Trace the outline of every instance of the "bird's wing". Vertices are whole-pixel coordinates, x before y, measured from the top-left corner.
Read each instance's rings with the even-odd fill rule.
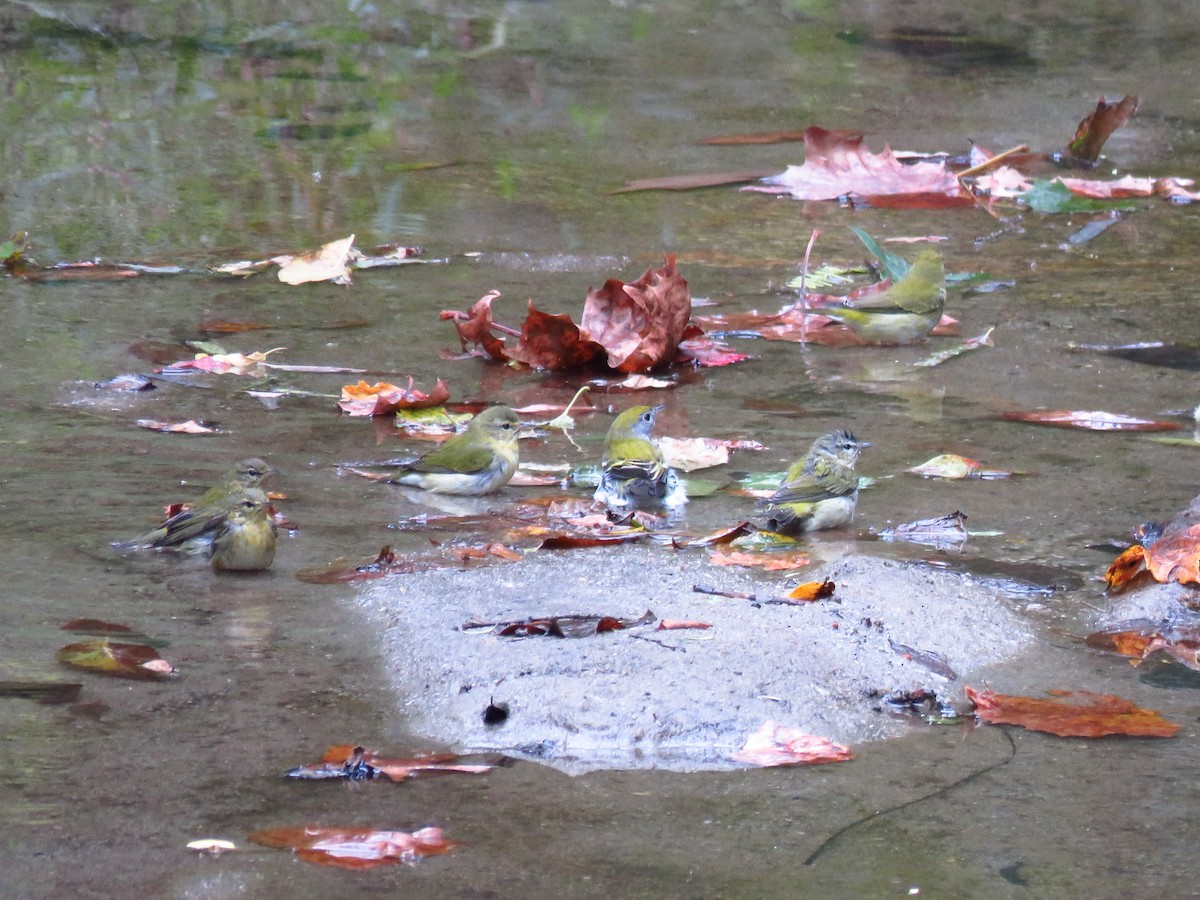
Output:
[[[794,480],[782,484],[768,500],[768,504],[812,502],[849,495],[857,484],[851,484],[847,490],[842,490],[840,485],[834,483],[832,479],[821,479],[809,473]]]
[[[481,446],[465,450],[455,449],[453,466],[447,465],[440,448],[431,452],[408,466],[411,471],[425,473],[448,473],[471,474],[489,468],[495,459],[495,453],[490,447]]]

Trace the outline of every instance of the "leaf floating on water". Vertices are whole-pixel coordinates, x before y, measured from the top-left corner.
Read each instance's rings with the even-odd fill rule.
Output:
[[[223,839],[198,839],[190,842],[186,845],[187,849],[211,855],[217,857],[226,852],[235,851],[237,848],[233,842]]]
[[[221,432],[214,424],[208,424],[194,420],[188,420],[176,423],[147,419],[137,419],[136,424],[139,428],[165,433],[199,435],[216,434]]]
[[[391,383],[379,382],[370,386],[362,379],[355,385],[343,386],[338,405],[343,412],[352,416],[379,416],[394,415],[399,409],[418,409],[442,406],[450,397],[448,386],[439,378],[431,391],[427,393],[414,388],[414,379],[410,376],[408,387],[399,387]]]
[[[751,440],[730,440],[702,437],[680,438],[664,436],[658,442],[668,465],[679,471],[686,472],[728,464],[731,449],[765,450],[761,443]]]
[[[57,652],[57,660],[65,665],[99,674],[146,680],[158,680],[175,675],[175,668],[162,658],[154,648],[146,645],[113,642],[103,639],[99,639],[67,645]]]
[[[281,282],[291,285],[320,281],[331,281],[335,284],[343,285],[351,283],[349,263],[351,259],[351,250],[355,235],[327,243],[316,251],[291,257],[276,258],[280,263],[278,277]]]
[[[229,374],[259,377],[264,374],[263,365],[269,356],[287,348],[278,347],[267,351],[256,351],[248,354],[236,353],[198,353],[192,360],[181,360],[163,368],[169,370],[193,369],[214,374]]]
[[[883,540],[892,541],[899,540],[945,548],[957,547],[968,539],[969,533],[966,528],[966,514],[957,511],[950,514],[903,524],[881,531],[878,536]]]
[[[731,755],[735,761],[763,767],[807,765],[829,763],[851,760],[855,756],[848,747],[833,742],[826,738],[807,734],[797,728],[779,725],[769,719],[754,733],[749,737],[741,749]]]
[[[249,840],[264,846],[294,850],[297,857],[309,862],[343,868],[365,869],[387,864],[414,863],[424,856],[449,854],[459,844],[446,838],[442,829],[432,826],[409,832],[357,827],[347,828],[318,826],[282,827],[263,829],[247,836]]]
[[[1110,735],[1122,735],[1156,737],[1172,737],[1180,727],[1154,711],[1141,708],[1120,697],[1089,692],[1052,691],[1053,699],[996,694],[989,687],[979,691],[969,686],[965,690],[966,696],[975,706],[975,716],[991,724],[1011,724],[1064,737],[1098,737]]]
[[[1004,413],[1002,417],[1007,420],[1024,422],[1055,427],[1076,428],[1098,431],[1129,431],[1148,432],[1178,430],[1180,426],[1172,422],[1149,420],[1103,411],[1075,410],[1036,410],[1038,411]]]
[[[965,339],[957,345],[934,353],[927,357],[911,364],[917,367],[930,367],[935,366],[968,352],[984,347],[993,347],[992,335],[996,326],[991,326],[983,333],[972,338]]]
[[[938,478],[950,480],[973,478],[995,480],[1009,478],[1013,472],[999,470],[985,470],[979,461],[954,454],[941,454],[918,466],[907,469],[905,472],[927,478]]]

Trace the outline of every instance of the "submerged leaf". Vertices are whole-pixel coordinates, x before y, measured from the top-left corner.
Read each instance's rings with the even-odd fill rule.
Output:
[[[576,638],[589,637],[606,632],[629,629],[654,623],[657,617],[648,609],[642,616],[635,618],[623,618],[601,615],[568,615],[530,618],[516,621],[502,622],[489,622],[473,619],[463,624],[460,630],[467,631],[489,629],[489,633],[504,637],[549,636],[563,638]]]
[[[320,826],[268,828],[248,835],[248,839],[263,846],[293,849],[298,857],[308,862],[345,868],[363,869],[385,864],[412,863],[425,856],[448,854],[459,844],[444,837],[442,828],[426,827],[410,833],[361,827],[344,828]]]
[[[980,720],[993,724],[1011,724],[1064,737],[1099,737],[1114,734],[1155,737],[1172,737],[1180,726],[1165,719],[1156,711],[1139,708],[1129,701],[1114,695],[1104,695],[1086,691],[1075,692],[1061,691],[1050,692],[1058,699],[1037,698],[996,694],[989,687],[979,691],[969,686],[964,689],[968,699],[975,704],[975,714]]]
[[[1178,430],[1180,426],[1172,422],[1148,420],[1104,411],[1078,410],[1035,410],[1037,411],[1003,413],[1003,418],[1013,421],[1019,421],[1055,427],[1078,428],[1099,431],[1134,431],[1145,432]]]
[[[797,728],[780,725],[768,720],[754,733],[749,737],[741,749],[732,754],[733,760],[763,767],[821,764],[851,760],[855,756],[848,747],[833,742],[826,738],[806,734]]]
[[[105,639],[98,639],[67,645],[57,652],[57,660],[64,665],[100,674],[147,680],[158,680],[175,675],[175,668],[161,658],[154,648],[146,645],[112,642]]]

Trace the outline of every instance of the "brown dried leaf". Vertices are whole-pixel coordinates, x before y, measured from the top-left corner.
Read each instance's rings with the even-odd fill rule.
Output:
[[[668,255],[662,269],[648,269],[636,282],[624,283],[617,279],[609,279],[601,288],[588,290],[579,328],[607,351],[609,368],[628,373],[642,373],[673,361],[691,315],[691,297],[687,282],[678,271],[674,255]]]
[[[415,389],[413,377],[409,376],[409,385],[405,388],[383,381],[370,386],[362,379],[355,385],[344,385],[338,405],[341,410],[351,416],[376,416],[393,415],[398,409],[420,409],[440,406],[449,399],[449,389],[439,377],[434,388],[428,393]]]
[[[979,691],[967,685],[965,692],[968,699],[976,705],[975,714],[979,719],[992,724],[1011,724],[1064,737],[1098,737],[1115,734],[1156,737],[1170,737],[1176,733],[1179,726],[1165,719],[1156,711],[1139,708],[1129,701],[1113,695],[1105,695],[1088,692],[1050,691],[1058,699],[1036,698],[996,694],[989,687]]]

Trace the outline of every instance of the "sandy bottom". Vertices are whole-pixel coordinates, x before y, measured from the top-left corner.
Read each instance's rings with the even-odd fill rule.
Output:
[[[969,577],[920,564],[855,556],[803,573],[803,581],[831,578],[837,586],[833,598],[803,605],[776,604],[791,583],[778,576],[710,565],[692,551],[678,552],[644,545],[608,549],[533,553],[520,563],[467,571],[438,570],[373,585],[362,592],[363,603],[381,622],[390,672],[411,728],[424,737],[461,750],[490,750],[541,761],[573,774],[597,769],[662,768],[685,771],[734,767],[730,755],[767,719],[848,744],[901,734],[911,726],[879,709],[882,694],[923,688],[954,698],[973,673],[1020,655],[1033,641],[1033,630],[1010,597]],[[650,610],[659,619],[710,622],[710,630],[656,630],[658,623],[581,638],[508,638],[461,628],[468,620],[509,621],[535,616],[579,614],[635,618]],[[696,584],[755,595],[755,600],[710,596],[693,590]],[[501,725],[485,725],[484,712],[492,701],[510,712]],[[919,660],[923,654],[938,654],[951,671]]]

